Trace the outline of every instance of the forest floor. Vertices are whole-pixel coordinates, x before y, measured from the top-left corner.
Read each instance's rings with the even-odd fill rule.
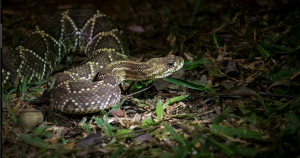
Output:
[[[128,37],[129,42],[130,60],[141,61],[172,54],[185,58],[184,68],[168,78],[155,81],[139,82],[133,83],[128,92],[124,92],[121,108],[107,109],[96,114],[84,115],[67,115],[55,110],[48,104],[39,103],[52,83],[46,81],[33,84],[22,84],[18,87],[2,91],[2,157],[179,157],[300,157],[300,52],[300,6],[298,2],[286,0],[270,1],[271,0],[253,1],[223,0],[219,2],[206,0],[171,1],[137,1],[133,0],[89,1],[76,2],[52,0],[47,2],[43,1],[17,1],[3,2],[2,13],[3,51],[8,51],[19,45],[24,38],[46,19],[50,18],[54,13],[74,8],[90,8],[97,9],[110,16],[118,23]],[[121,85],[126,88],[132,82],[126,82]],[[133,95],[137,90],[142,92]]]

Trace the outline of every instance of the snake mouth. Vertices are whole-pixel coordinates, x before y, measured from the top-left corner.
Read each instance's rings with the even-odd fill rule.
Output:
[[[175,71],[177,71],[183,67],[184,63],[184,60],[181,56],[179,59],[180,63],[178,67]]]

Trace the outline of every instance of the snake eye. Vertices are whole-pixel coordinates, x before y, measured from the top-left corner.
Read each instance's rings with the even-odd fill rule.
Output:
[[[167,63],[168,67],[173,67],[174,66],[174,62],[169,62]]]

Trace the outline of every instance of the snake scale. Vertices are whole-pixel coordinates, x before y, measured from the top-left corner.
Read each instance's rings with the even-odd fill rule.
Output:
[[[64,113],[78,114],[93,113],[97,112],[115,105],[120,101],[121,95],[121,91],[119,85],[122,81],[127,80],[139,81],[166,77],[178,70],[183,66],[183,60],[181,57],[170,55],[160,58],[154,58],[144,62],[136,62],[128,60],[126,55],[128,52],[128,43],[126,37],[115,21],[108,16],[96,10],[88,9],[74,9],[55,14],[52,18],[47,20],[41,25],[36,27],[35,31],[27,36],[20,46],[16,47],[14,51],[3,52],[2,57],[2,86],[12,83],[17,80],[23,82],[26,75],[28,76],[28,82],[44,80],[49,77],[55,68],[67,54],[72,53],[86,55],[89,59],[87,62],[77,67],[62,72],[56,80],[51,93],[50,103],[56,109]]]

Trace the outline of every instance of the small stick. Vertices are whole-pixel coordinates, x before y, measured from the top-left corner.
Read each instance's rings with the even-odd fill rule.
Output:
[[[153,87],[153,85],[152,85],[150,86],[149,86],[141,90],[128,95],[125,96],[132,96],[139,93],[147,90]]]
[[[203,98],[215,96],[225,97],[236,96],[255,96],[255,94],[253,93],[216,93],[214,94],[191,94],[188,96],[194,96]],[[297,98],[297,96],[287,95],[278,94],[262,92],[259,92],[258,94],[263,96],[280,97],[285,98],[283,97],[288,98]],[[179,96],[181,95],[178,94],[174,94],[162,93],[158,93],[157,95],[166,97]]]

